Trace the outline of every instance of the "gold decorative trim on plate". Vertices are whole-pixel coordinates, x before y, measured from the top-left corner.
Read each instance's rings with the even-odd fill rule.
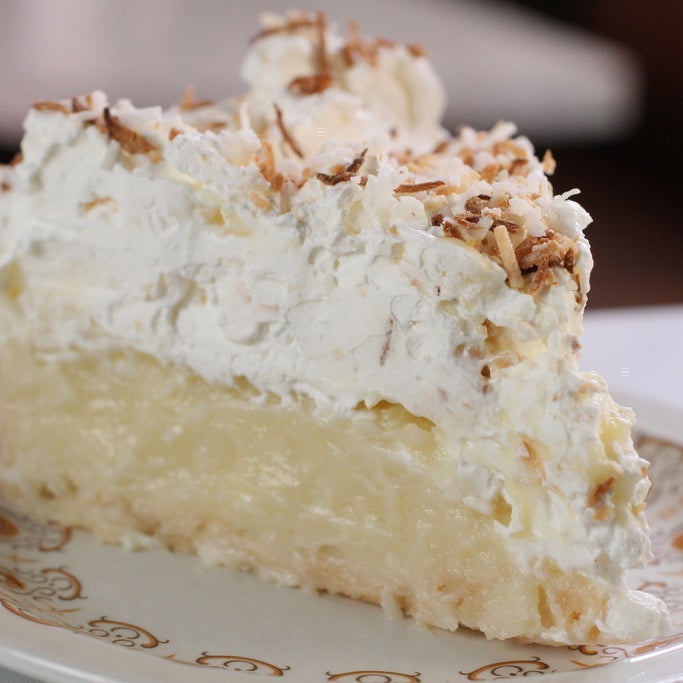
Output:
[[[327,681],[343,681],[347,683],[421,683],[420,673],[410,674],[386,671],[354,671],[334,674],[327,672],[328,677]]]
[[[99,619],[88,621],[89,628],[86,633],[94,637],[106,639],[114,644],[132,648],[151,649],[170,642],[167,640],[160,640],[154,635],[144,628],[123,622],[112,620],[104,616]]]
[[[636,441],[641,455],[650,460],[653,485],[648,501],[648,515],[652,529],[654,563],[630,576],[633,587],[655,594],[669,605],[675,632],[667,638],[631,646],[587,645],[559,648],[485,641],[471,632],[425,634],[415,630],[415,638],[449,639],[446,652],[457,651],[462,658],[457,665],[417,657],[413,665],[391,667],[387,654],[378,652],[355,667],[344,654],[344,641],[326,649],[329,665],[316,653],[320,666],[312,672],[305,648],[295,648],[289,654],[271,650],[268,638],[254,644],[262,651],[251,651],[254,641],[240,647],[234,640],[225,640],[219,627],[199,641],[191,628],[173,628],[168,620],[142,624],[125,611],[145,596],[133,581],[120,587],[126,597],[114,600],[103,595],[97,571],[85,561],[99,546],[85,534],[73,535],[70,529],[54,524],[40,523],[0,507],[0,611],[36,625],[39,629],[47,626],[98,639],[130,650],[151,653],[177,664],[235,674],[250,674],[254,679],[278,677],[346,683],[432,683],[443,680],[489,681],[554,675],[561,672],[597,669],[615,662],[657,656],[683,646],[683,446],[642,434]],[[214,602],[197,606],[197,619],[212,611],[222,618],[224,606]],[[247,610],[236,624],[258,619]],[[122,563],[126,563],[126,554],[117,549],[110,549]],[[85,553],[76,546],[80,543],[91,549]],[[171,594],[163,598],[172,601],[178,597]],[[290,627],[297,629],[296,614]],[[271,619],[262,613],[260,619]]]
[[[486,665],[472,672],[459,672],[461,676],[466,676],[468,681],[487,681],[505,679],[515,677],[524,677],[542,675],[556,672],[549,665],[544,662],[538,656],[534,656],[527,660],[502,661]]]
[[[228,655],[213,655],[203,651],[202,655],[195,660],[196,664],[213,668],[225,669],[235,671],[253,673],[261,673],[271,676],[282,676],[290,667],[286,666],[280,667],[274,665],[263,661],[251,658]]]

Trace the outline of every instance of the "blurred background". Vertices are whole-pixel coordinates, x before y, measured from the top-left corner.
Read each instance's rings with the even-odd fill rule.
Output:
[[[251,0],[0,0],[0,161],[8,162],[19,148],[22,119],[31,100],[67,97],[99,88],[113,98],[130,97],[137,105],[170,104],[181,99],[185,85],[193,83],[200,98],[213,98],[240,93],[239,66],[250,36],[257,31],[257,16],[263,10],[322,9],[340,26],[356,18],[365,33],[423,44],[445,82],[450,102],[445,123],[452,130],[463,124],[486,128],[500,119],[516,121],[522,133],[531,138],[540,154],[549,146],[559,164],[553,182],[557,193],[576,187],[583,191],[580,200],[595,219],[588,231],[597,263],[589,303],[590,308],[683,302],[683,220],[679,211],[680,156],[683,151],[683,10],[680,0],[661,0],[647,4],[634,0],[345,0],[342,4],[329,0]]]

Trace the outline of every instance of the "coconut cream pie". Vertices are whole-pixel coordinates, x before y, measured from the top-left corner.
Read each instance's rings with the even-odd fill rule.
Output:
[[[242,66],[248,94],[219,102],[198,102],[190,90],[178,108],[137,108],[127,100],[110,103],[101,91],[59,102],[36,101],[27,116],[20,160],[0,173],[0,488],[3,498],[31,515],[89,528],[101,540],[139,547],[154,538],[213,563],[248,569],[271,580],[358,597],[446,630],[468,625],[493,638],[518,638],[546,643],[617,642],[652,638],[667,630],[666,608],[658,599],[626,588],[624,573],[651,557],[643,504],[650,481],[629,437],[632,414],[614,404],[601,378],[578,371],[579,338],[592,260],[582,231],[591,219],[570,195],[555,195],[547,178],[555,164],[549,152],[540,159],[509,122],[482,133],[464,127],[455,137],[441,127],[444,92],[421,48],[334,32],[321,16],[267,16]]]

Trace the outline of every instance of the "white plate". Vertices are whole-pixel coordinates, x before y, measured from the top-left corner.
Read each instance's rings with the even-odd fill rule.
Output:
[[[657,437],[652,427],[640,425],[639,450],[652,461],[653,487],[648,507],[657,562],[631,577],[632,584],[658,594],[671,606],[676,633],[662,642],[630,647],[551,648],[485,640],[480,635],[466,631],[451,633],[421,629],[409,620],[388,621],[376,607],[338,597],[314,595],[262,583],[251,576],[203,566],[194,558],[171,554],[158,547],[138,554],[98,545],[86,533],[74,533],[55,525],[40,525],[4,509],[0,515],[0,664],[50,682],[162,683],[215,681],[256,683],[277,678],[294,683],[450,683],[543,677],[555,683],[681,683],[683,674],[683,447]],[[660,429],[681,436],[680,417],[671,415],[664,426],[659,412]],[[653,414],[652,406],[638,406],[643,414]]]

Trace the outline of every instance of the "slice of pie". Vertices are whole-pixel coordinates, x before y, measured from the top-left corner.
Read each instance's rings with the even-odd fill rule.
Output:
[[[21,161],[2,170],[0,200],[0,491],[4,499],[32,515],[90,529],[101,540],[142,547],[153,538],[210,562],[251,570],[283,584],[306,586],[368,600],[446,630],[465,625],[493,637],[560,643],[632,641],[657,636],[667,629],[666,609],[658,599],[626,588],[624,573],[651,556],[643,504],[650,481],[630,439],[631,413],[614,405],[601,378],[577,371],[581,324],[592,261],[582,230],[590,218],[568,193],[555,197],[546,176],[555,166],[549,153],[539,162],[529,142],[505,122],[484,133],[465,128],[454,138],[441,127],[443,89],[420,48],[335,33],[320,16],[269,17],[252,43],[242,71],[251,88],[245,96],[216,103],[199,103],[189,91],[181,105],[168,111],[109,102],[101,92],[60,102],[36,101],[26,120]]]

